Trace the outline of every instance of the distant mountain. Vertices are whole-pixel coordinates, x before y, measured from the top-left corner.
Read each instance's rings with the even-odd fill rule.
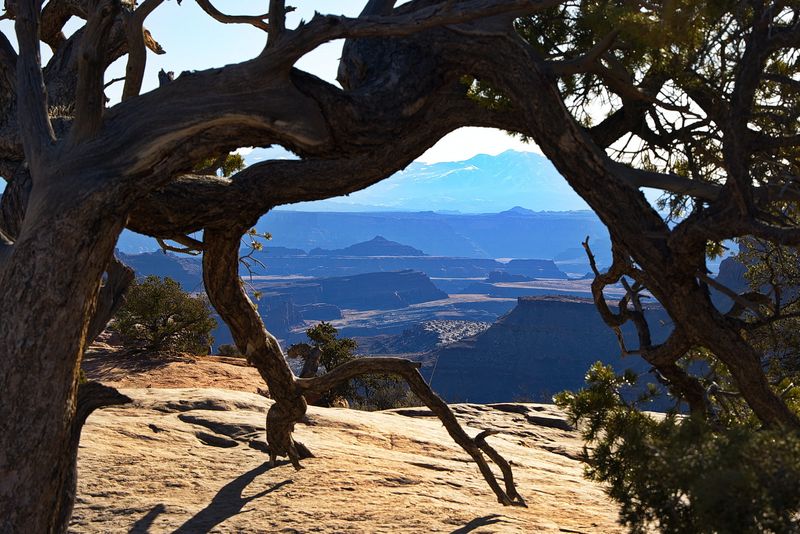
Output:
[[[610,243],[606,228],[592,211],[552,212],[535,212],[522,208],[515,208],[501,213],[469,214],[450,214],[430,212],[321,212],[271,211],[256,224],[259,231],[270,232],[274,238],[265,246],[265,262],[274,265],[273,258],[291,256],[303,256],[305,251],[316,249],[335,249],[325,255],[343,255],[404,254],[408,256],[421,254],[459,258],[523,258],[556,259],[561,271],[583,275],[590,269],[580,244],[588,235],[601,268],[610,264]],[[126,231],[120,238],[118,246],[125,253],[142,253],[142,237]],[[380,252],[380,242],[373,242],[377,234],[389,242],[400,243],[411,248]],[[153,240],[151,251],[158,247]]]
[[[372,240],[355,244],[343,249],[330,250],[319,248],[312,249],[309,254],[313,256],[338,256],[391,257],[427,256],[424,252],[413,247],[402,244],[394,241],[390,241],[381,236],[376,236]]]
[[[518,206],[516,206],[508,210],[502,212],[499,214],[510,215],[515,215],[526,216],[535,215],[536,213],[535,211],[525,208]]]
[[[454,211],[477,213],[498,212],[521,204],[526,208],[538,211],[561,211],[587,209],[587,205],[571,188],[546,157],[532,152],[519,152],[510,150],[495,156],[481,154],[465,161],[432,163],[414,162],[405,169],[371,187],[345,196],[323,201],[294,205],[292,209],[327,211],[330,204],[338,211],[351,211],[344,206],[353,205],[360,211],[371,211],[375,209],[405,211],[431,210],[436,211]],[[249,157],[258,157],[259,153],[256,149]]]
[[[343,249],[353,244],[370,240],[376,235],[418,249],[432,256],[441,256],[475,258],[530,258],[551,259],[571,248],[579,248],[586,236],[590,236],[594,252],[601,266],[606,266],[611,254],[602,244],[609,244],[607,230],[592,211],[553,212],[533,212],[526,210],[509,210],[502,213],[466,214],[450,214],[431,212],[374,212],[364,213],[273,211],[261,218],[257,225],[258,231],[269,231],[273,237],[270,245],[310,250],[315,248],[332,249]],[[581,267],[569,270],[583,274],[590,270],[584,254],[575,259]]]

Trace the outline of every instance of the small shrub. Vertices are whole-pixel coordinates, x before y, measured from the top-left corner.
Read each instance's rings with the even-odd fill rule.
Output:
[[[623,390],[634,385],[637,378],[632,372],[616,375],[612,368],[598,362],[587,372],[587,387],[579,392],[562,392],[555,397],[556,403],[566,411],[573,424],[579,427],[587,443],[583,453],[588,478],[605,484],[607,493],[620,504],[620,519],[632,532],[705,533],[727,533],[798,532],[800,507],[800,436],[777,429],[766,429],[741,421],[722,426],[692,417],[668,414],[663,419],[640,411],[637,406],[624,400]]]
[[[243,357],[243,355],[236,345],[230,344],[223,344],[218,347],[218,353],[220,356],[235,357]]]
[[[312,400],[315,404],[323,406],[332,406],[337,399],[346,399],[350,407],[370,411],[420,405],[421,403],[405,383],[392,376],[377,374],[379,375],[366,375],[349,381],[327,392],[318,399]],[[307,358],[315,350],[319,350],[319,363],[327,371],[356,358],[354,354],[357,344],[352,338],[337,338],[338,330],[328,322],[322,322],[305,331],[312,344],[297,344],[289,348],[289,357]]]
[[[392,377],[369,377],[366,384],[361,385],[363,389],[351,405],[352,408],[367,411],[378,411],[399,408],[419,406],[424,405],[404,382]]]
[[[211,315],[210,306],[205,298],[192,296],[183,290],[177,282],[169,278],[161,278],[149,275],[146,279],[134,281],[128,290],[125,303],[117,313],[113,327],[121,336],[126,345],[145,352],[186,352],[196,354],[206,354],[213,339],[210,332],[218,325]]]

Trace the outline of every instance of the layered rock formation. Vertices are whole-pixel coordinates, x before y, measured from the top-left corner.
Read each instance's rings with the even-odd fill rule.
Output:
[[[419,249],[393,241],[388,240],[381,236],[377,236],[370,240],[355,244],[342,249],[330,250],[319,248],[312,249],[309,253],[310,255],[325,256],[352,256],[375,257],[387,256],[392,257],[423,256],[427,255]]]
[[[340,307],[364,310],[369,309],[392,309],[403,308],[413,304],[438,300],[447,299],[447,294],[436,288],[425,274],[411,270],[406,270],[397,272],[360,274],[349,277],[327,278],[319,281],[322,290],[320,302],[335,304]]]
[[[574,297],[521,297],[514,309],[481,334],[441,348],[431,355],[435,365],[432,371],[432,387],[449,402],[497,402],[519,400],[549,401],[553,394],[566,389],[578,389],[584,385],[584,375],[592,363],[599,360],[609,363],[620,369],[628,367],[644,371],[649,368],[639,357],[621,361],[620,349],[613,331],[603,322],[591,300]],[[669,331],[664,310],[654,309],[647,312],[655,343],[662,341]],[[636,347],[635,334],[629,324],[623,330],[631,347]]]

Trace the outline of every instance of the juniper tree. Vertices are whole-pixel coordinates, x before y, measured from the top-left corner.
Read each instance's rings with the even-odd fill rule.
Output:
[[[739,306],[719,311],[710,299],[706,255],[707,246],[747,234],[781,245],[800,243],[795,217],[797,162],[797,89],[798,7],[794,2],[732,1],[701,3],[684,0],[633,2],[530,0],[413,1],[396,7],[394,0],[369,0],[360,18],[318,16],[295,29],[285,27],[285,2],[271,0],[268,16],[228,16],[204,0],[197,3],[221,23],[247,23],[265,31],[265,47],[243,63],[164,79],[160,88],[140,95],[147,49],[160,49],[142,24],[162,0],[146,0],[138,6],[106,0],[54,0],[43,7],[35,1],[9,2],[6,16],[15,20],[19,52],[0,37],[0,115],[0,174],[9,182],[2,201],[0,260],[0,413],[0,517],[8,530],[39,531],[65,529],[82,410],[77,379],[87,329],[116,239],[123,227],[203,252],[205,290],[239,347],[264,378],[276,403],[268,413],[267,434],[271,454],[301,462],[291,429],[305,412],[304,393],[320,393],[361,373],[399,373],[444,422],[451,435],[473,457],[501,503],[520,503],[508,465],[486,444],[485,433],[470,439],[408,361],[357,359],[319,378],[297,379],[289,370],[277,341],[265,329],[238,280],[239,240],[261,216],[277,205],[347,194],[377,182],[407,165],[447,133],[461,126],[496,127],[530,137],[609,228],[615,260],[605,274],[598,267],[593,292],[602,316],[613,328],[632,320],[640,333],[640,346],[624,348],[645,358],[698,415],[705,411],[703,385],[675,362],[692,347],[705,347],[729,369],[732,379],[759,419],[768,425],[797,429],[799,421],[769,386],[757,352],[746,339],[742,309],[774,321],[777,310],[761,309],[752,296],[729,295]],[[297,161],[264,161],[226,177],[197,171],[197,165],[242,146],[281,145],[301,156]],[[336,86],[292,67],[303,54],[332,39],[345,39]],[[639,307],[644,288],[668,311],[675,329],[666,343],[654,345]],[[102,74],[111,61],[128,54],[122,103],[106,108]],[[624,278],[630,289],[617,312],[606,304],[602,288]],[[642,195],[643,186],[662,190],[676,220],[658,210]],[[69,39],[60,30],[70,15],[86,21]],[[500,486],[487,465],[487,456],[504,469],[505,488]],[[43,68],[38,56],[39,38],[55,52]],[[203,229],[202,242],[187,236]]]
[[[369,1],[361,18],[319,15],[296,28],[285,27],[285,2],[271,0],[267,16],[227,16],[205,0],[197,3],[220,23],[247,23],[265,31],[265,46],[245,62],[178,76],[141,95],[147,50],[161,50],[143,23],[163,0],[146,0],[138,5],[117,0],[23,0],[7,3],[5,18],[14,19],[18,49],[0,34],[0,174],[7,181],[0,220],[0,414],[0,530],[15,532],[65,531],[74,498],[76,452],[81,425],[92,408],[126,399],[91,384],[79,388],[78,377],[89,324],[95,313],[104,271],[110,271],[115,241],[124,226],[185,247],[202,249],[206,289],[211,301],[230,327],[238,346],[262,374],[276,403],[269,411],[267,433],[272,458],[287,454],[300,465],[291,430],[305,411],[304,392],[329,390],[333,382],[378,369],[403,375],[443,420],[451,434],[476,461],[500,502],[522,504],[507,465],[481,437],[471,439],[420,377],[413,364],[404,360],[360,361],[320,380],[293,378],[275,338],[267,332],[238,280],[238,241],[261,215],[276,205],[343,194],[362,188],[404,167],[446,133],[466,124],[484,124],[486,113],[466,97],[454,65],[439,57],[419,53],[428,45],[413,36],[452,25],[459,41],[496,15],[528,13],[555,2],[520,1],[415,2],[393,11],[393,2]],[[346,48],[339,73],[342,89],[292,67],[299,58],[327,41],[347,38],[379,45],[367,69],[355,40]],[[252,166],[227,178],[197,171],[197,164],[244,146],[264,146],[279,144],[302,156],[300,162],[272,161]],[[126,55],[127,66],[121,102],[108,108],[104,94],[104,74],[110,63]],[[499,463],[507,475],[502,488],[488,467],[487,458]],[[85,23],[67,38],[62,27],[72,16]],[[40,41],[51,48],[54,58],[42,66],[39,51]],[[188,233],[203,229],[203,242],[187,238]],[[402,150],[385,148],[402,137]]]

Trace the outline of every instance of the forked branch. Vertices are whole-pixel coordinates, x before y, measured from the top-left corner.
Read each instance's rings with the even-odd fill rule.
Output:
[[[119,9],[119,2],[112,0],[97,0],[92,3],[92,9],[80,45],[80,56],[78,62],[78,77],[75,108],[75,119],[70,134],[70,143],[75,144],[89,138],[99,130],[105,105],[104,85],[105,59],[105,50],[110,30]]]
[[[248,24],[265,31],[269,31],[270,25],[265,21],[269,18],[269,14],[253,15],[229,15],[220,11],[212,4],[210,0],[196,0],[199,7],[210,16],[219,22],[226,24]]]
[[[128,61],[126,67],[125,83],[122,95],[122,101],[136,96],[140,93],[143,81],[147,58],[146,31],[144,27],[145,20],[164,0],[145,0],[135,11],[126,18],[125,32],[128,45]]]
[[[470,438],[459,424],[455,416],[446,403],[434,393],[418,371],[420,363],[400,358],[359,358],[336,367],[320,377],[295,379],[298,388],[303,395],[312,394],[320,395],[334,387],[353,378],[367,374],[391,374],[403,378],[410,388],[441,421],[454,441],[466,451],[477,464],[484,478],[495,494],[499,502],[505,505],[526,506],[525,502],[516,490],[510,465],[496,450],[486,443],[485,438],[492,433],[484,431],[475,438]],[[485,457],[484,453],[500,468],[504,476],[505,490],[500,486]]]
[[[48,114],[45,88],[41,65],[39,34],[39,3],[35,0],[18,0],[16,7],[16,16],[15,27],[19,49],[19,55],[17,63],[17,87],[18,115],[20,119],[20,135],[30,167],[36,167],[46,147],[56,139]]]

